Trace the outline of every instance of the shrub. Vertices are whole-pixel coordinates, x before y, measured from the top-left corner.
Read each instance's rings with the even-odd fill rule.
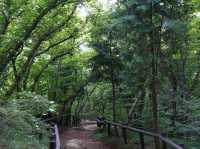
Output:
[[[37,95],[30,93],[23,92],[12,96],[6,103],[4,102],[0,108],[0,148],[9,149],[47,149],[48,147],[49,138],[48,134],[47,129],[48,126],[40,121],[40,120],[35,116],[44,112],[49,109],[48,108],[49,104],[47,98]]]
[[[30,114],[36,116],[46,112],[49,108],[50,104],[47,97],[44,97],[40,95],[34,94],[36,93],[26,92],[21,92],[17,93],[11,97],[10,104],[14,106],[12,107],[16,107],[21,111],[25,111]]]

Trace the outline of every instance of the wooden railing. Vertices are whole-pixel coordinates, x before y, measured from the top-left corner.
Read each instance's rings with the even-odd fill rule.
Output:
[[[61,149],[61,146],[60,143],[61,145],[60,141],[58,127],[56,124],[49,130],[51,130],[50,143],[50,149]]]
[[[50,130],[50,143],[49,148],[52,149],[61,149],[61,145],[59,132],[57,122],[58,124],[57,119],[56,117],[51,117],[53,118],[50,118],[42,120],[42,122],[50,124],[51,126],[49,130]],[[74,126],[77,127],[78,127],[79,123],[79,118],[74,115],[69,115],[72,117],[71,125],[74,127]],[[67,113],[66,115],[62,115],[62,117],[66,117],[69,116]]]
[[[158,139],[161,143],[161,148],[158,149],[168,149],[166,148],[170,147],[174,149],[185,149],[182,146],[178,145],[169,139],[160,134],[158,134],[151,132],[140,129],[135,128],[127,126],[127,125],[120,124],[105,120],[101,120],[97,119],[97,126],[105,126],[106,129],[109,136],[111,135],[111,126],[114,126],[116,130],[117,129],[120,128],[122,130],[122,134],[124,142],[126,145],[128,142],[127,131],[135,132],[139,134],[140,140],[140,145],[141,149],[145,149],[145,140],[144,136],[148,136],[154,138],[154,139]]]

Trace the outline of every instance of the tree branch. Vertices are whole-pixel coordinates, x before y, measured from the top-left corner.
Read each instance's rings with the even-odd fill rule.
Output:
[[[47,52],[52,48],[53,48],[66,41],[74,37],[75,30],[70,36],[59,41],[55,43],[54,43],[44,50],[36,54],[36,58],[37,57]]]
[[[39,80],[39,79],[43,73],[48,67],[49,65],[58,59],[65,56],[69,54],[71,54],[71,52],[68,52],[70,51],[74,49],[72,48],[73,49],[69,49],[69,51],[67,52],[62,53],[55,56],[49,60],[49,63],[48,61],[36,76],[34,79],[34,80],[33,84],[31,88],[32,88],[32,91],[36,90],[35,89],[35,87],[37,83]]]
[[[31,25],[26,27],[24,33],[25,31],[25,33],[21,39],[19,41],[15,42],[15,43],[14,47],[12,44],[7,50],[7,51],[3,52],[7,54],[4,54],[0,55],[0,59],[4,59],[4,61],[2,61],[2,63],[0,67],[0,76],[1,74],[7,66],[8,64],[16,54],[19,50],[20,48],[31,35],[34,30],[35,30],[38,25],[44,17],[45,16],[52,10],[54,9],[61,4],[67,1],[60,1],[58,4],[58,0],[54,0],[54,2],[53,3],[49,3],[47,7],[43,9],[39,15],[34,19]]]

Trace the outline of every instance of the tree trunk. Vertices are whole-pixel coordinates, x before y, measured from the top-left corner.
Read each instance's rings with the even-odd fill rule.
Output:
[[[157,69],[156,62],[155,53],[155,49],[152,49],[152,64],[151,62],[152,68],[152,72],[151,76],[152,75],[150,87],[150,93],[151,91],[150,96],[152,109],[152,124],[154,132],[159,133],[158,118],[158,103],[157,99],[158,101],[157,90]],[[159,140],[157,139],[155,139],[155,145],[156,149],[159,149]]]
[[[113,114],[112,119],[113,117],[113,122],[116,122],[116,91],[115,76],[113,63],[113,59],[112,46],[112,34],[110,31],[109,35],[110,33],[109,47],[110,45],[109,49],[111,62],[110,63],[110,76],[112,87],[112,108]],[[118,131],[116,126],[115,128],[115,133],[117,137],[118,135]]]
[[[151,27],[152,29],[150,33],[150,37],[151,55],[151,76],[150,91],[150,95],[152,115],[152,127],[155,133],[159,133],[158,116],[158,80],[158,52],[160,49],[160,36],[159,31],[156,31],[154,24],[153,18],[154,16],[154,3],[152,0],[151,7]],[[158,138],[155,138],[155,149],[160,149],[160,143]]]
[[[116,122],[116,92],[114,73],[113,63],[112,56],[113,58],[112,47],[112,37],[111,33],[112,34],[110,31],[110,36],[109,45],[110,47],[109,48],[110,60],[111,58],[110,67],[110,76],[112,87],[112,105],[113,117],[112,115],[113,119],[113,122]]]
[[[113,72],[111,75],[112,89],[112,101],[113,115],[113,122],[116,122],[116,95],[115,84],[113,76]]]

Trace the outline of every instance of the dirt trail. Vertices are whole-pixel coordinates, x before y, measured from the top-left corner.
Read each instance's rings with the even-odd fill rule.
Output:
[[[112,149],[110,148],[102,142],[94,139],[93,135],[95,130],[97,129],[96,125],[94,124],[83,123],[80,128],[72,128],[63,130],[61,134],[61,141],[63,149]]]

